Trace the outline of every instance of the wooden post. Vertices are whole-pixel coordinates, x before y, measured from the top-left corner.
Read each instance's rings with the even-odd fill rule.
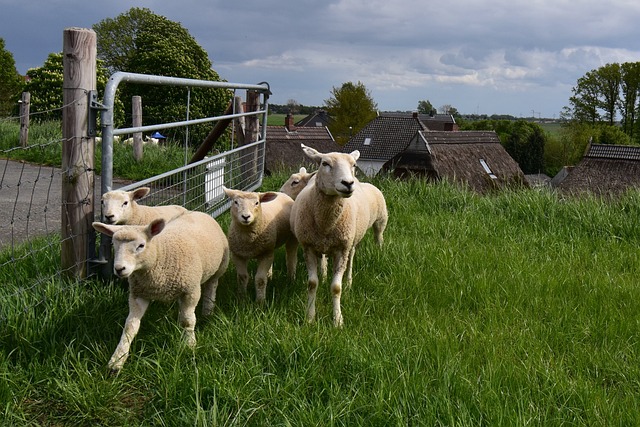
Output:
[[[140,96],[132,96],[132,127],[138,127],[142,126],[142,104]],[[141,161],[143,157],[143,149],[142,132],[137,132],[133,134],[133,156],[136,161]]]
[[[259,152],[256,146],[248,151],[243,151],[241,167],[242,173],[242,179],[244,183],[249,178],[257,173],[258,156]],[[259,119],[257,115],[245,116],[245,137],[243,145],[247,145],[257,141],[259,133]],[[259,110],[260,93],[254,90],[247,90],[247,94],[245,112],[253,112]]]
[[[94,138],[88,138],[88,120],[89,98],[88,91],[96,90],[96,35],[93,30],[78,28],[66,28],[63,33],[63,111],[62,134],[63,138],[62,151],[62,234],[61,255],[62,270],[72,277],[86,278],[89,243],[94,244],[92,228],[91,224],[94,219]]]
[[[22,147],[28,147],[29,118],[30,108],[30,92],[23,92],[22,97],[20,103],[20,143]]]

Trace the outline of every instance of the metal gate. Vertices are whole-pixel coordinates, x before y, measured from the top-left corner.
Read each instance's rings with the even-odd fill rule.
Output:
[[[242,84],[117,72],[111,77],[105,89],[103,104],[96,106],[101,110],[102,142],[102,154],[101,195],[113,189],[113,148],[114,136],[153,131],[245,117],[261,120],[261,125],[255,141],[167,172],[120,188],[127,191],[143,186],[151,187],[151,192],[140,202],[149,206],[176,204],[181,205],[190,210],[196,210],[211,214],[214,218],[223,213],[229,208],[229,202],[224,196],[221,186],[249,191],[253,191],[261,186],[264,170],[264,162],[268,107],[269,87],[267,83],[253,84]],[[259,108],[252,112],[235,111],[231,114],[184,121],[118,129],[114,129],[114,107],[115,95],[118,85],[123,82],[156,85],[161,85],[255,91],[262,97]],[[90,270],[108,278],[112,273],[111,240],[105,236],[101,236],[98,254],[89,255]]]

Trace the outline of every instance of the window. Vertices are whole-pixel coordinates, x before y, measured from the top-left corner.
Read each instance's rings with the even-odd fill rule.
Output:
[[[364,143],[364,145],[370,145],[371,143],[371,138],[365,138]]]
[[[480,163],[487,174],[493,179],[497,179],[497,176],[494,174],[493,173],[484,159],[479,159]]]

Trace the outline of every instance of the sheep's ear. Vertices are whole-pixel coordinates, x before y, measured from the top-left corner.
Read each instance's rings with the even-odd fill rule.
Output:
[[[93,222],[92,225],[95,230],[110,237],[112,237],[115,232],[117,228],[116,227],[118,226],[113,226],[109,225],[99,222]]]
[[[316,150],[310,147],[308,147],[303,144],[301,144],[303,151],[307,156],[313,160],[318,163],[321,161],[321,157],[320,153]]]
[[[353,160],[356,160],[357,161],[360,156],[360,152],[358,150],[354,150],[354,151],[349,154],[355,159]]]
[[[305,167],[301,167],[299,171],[300,174],[306,174],[307,172]]]
[[[261,193],[260,196],[260,202],[263,203],[269,202],[274,200],[278,197],[278,193],[274,192],[268,192],[264,193]]]
[[[132,200],[138,200],[144,197],[150,192],[150,188],[148,187],[141,187],[132,191]]]
[[[165,220],[163,219],[157,219],[153,221],[147,226],[147,232],[149,236],[149,237],[153,237],[157,235],[162,232],[166,224]]]
[[[222,188],[224,192],[229,198],[233,198],[237,196],[238,192],[237,190],[227,188],[224,186],[222,186]]]

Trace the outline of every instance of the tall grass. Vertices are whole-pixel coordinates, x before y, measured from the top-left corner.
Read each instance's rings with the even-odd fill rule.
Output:
[[[468,425],[640,425],[640,378],[638,258],[640,195],[631,192],[620,200],[562,199],[553,194],[531,190],[481,197],[448,184],[375,180],[386,196],[391,216],[383,250],[378,250],[369,234],[356,252],[353,286],[343,293],[344,329],[333,328],[327,283],[318,292],[318,319],[313,325],[305,323],[306,273],[301,261],[295,283],[286,278],[283,250],[277,253],[266,309],[258,309],[253,302],[235,299],[235,272],[232,266],[220,285],[215,313],[210,319],[198,319],[196,351],[188,350],[181,344],[176,305],[151,304],[121,375],[109,377],[105,366],[119,338],[127,310],[127,293],[122,283],[51,283],[22,297],[34,299],[15,303],[11,297],[25,282],[3,273],[0,302],[10,307],[0,326],[0,409],[5,425],[368,425]],[[277,189],[285,177],[277,175],[266,180],[264,189]]]

